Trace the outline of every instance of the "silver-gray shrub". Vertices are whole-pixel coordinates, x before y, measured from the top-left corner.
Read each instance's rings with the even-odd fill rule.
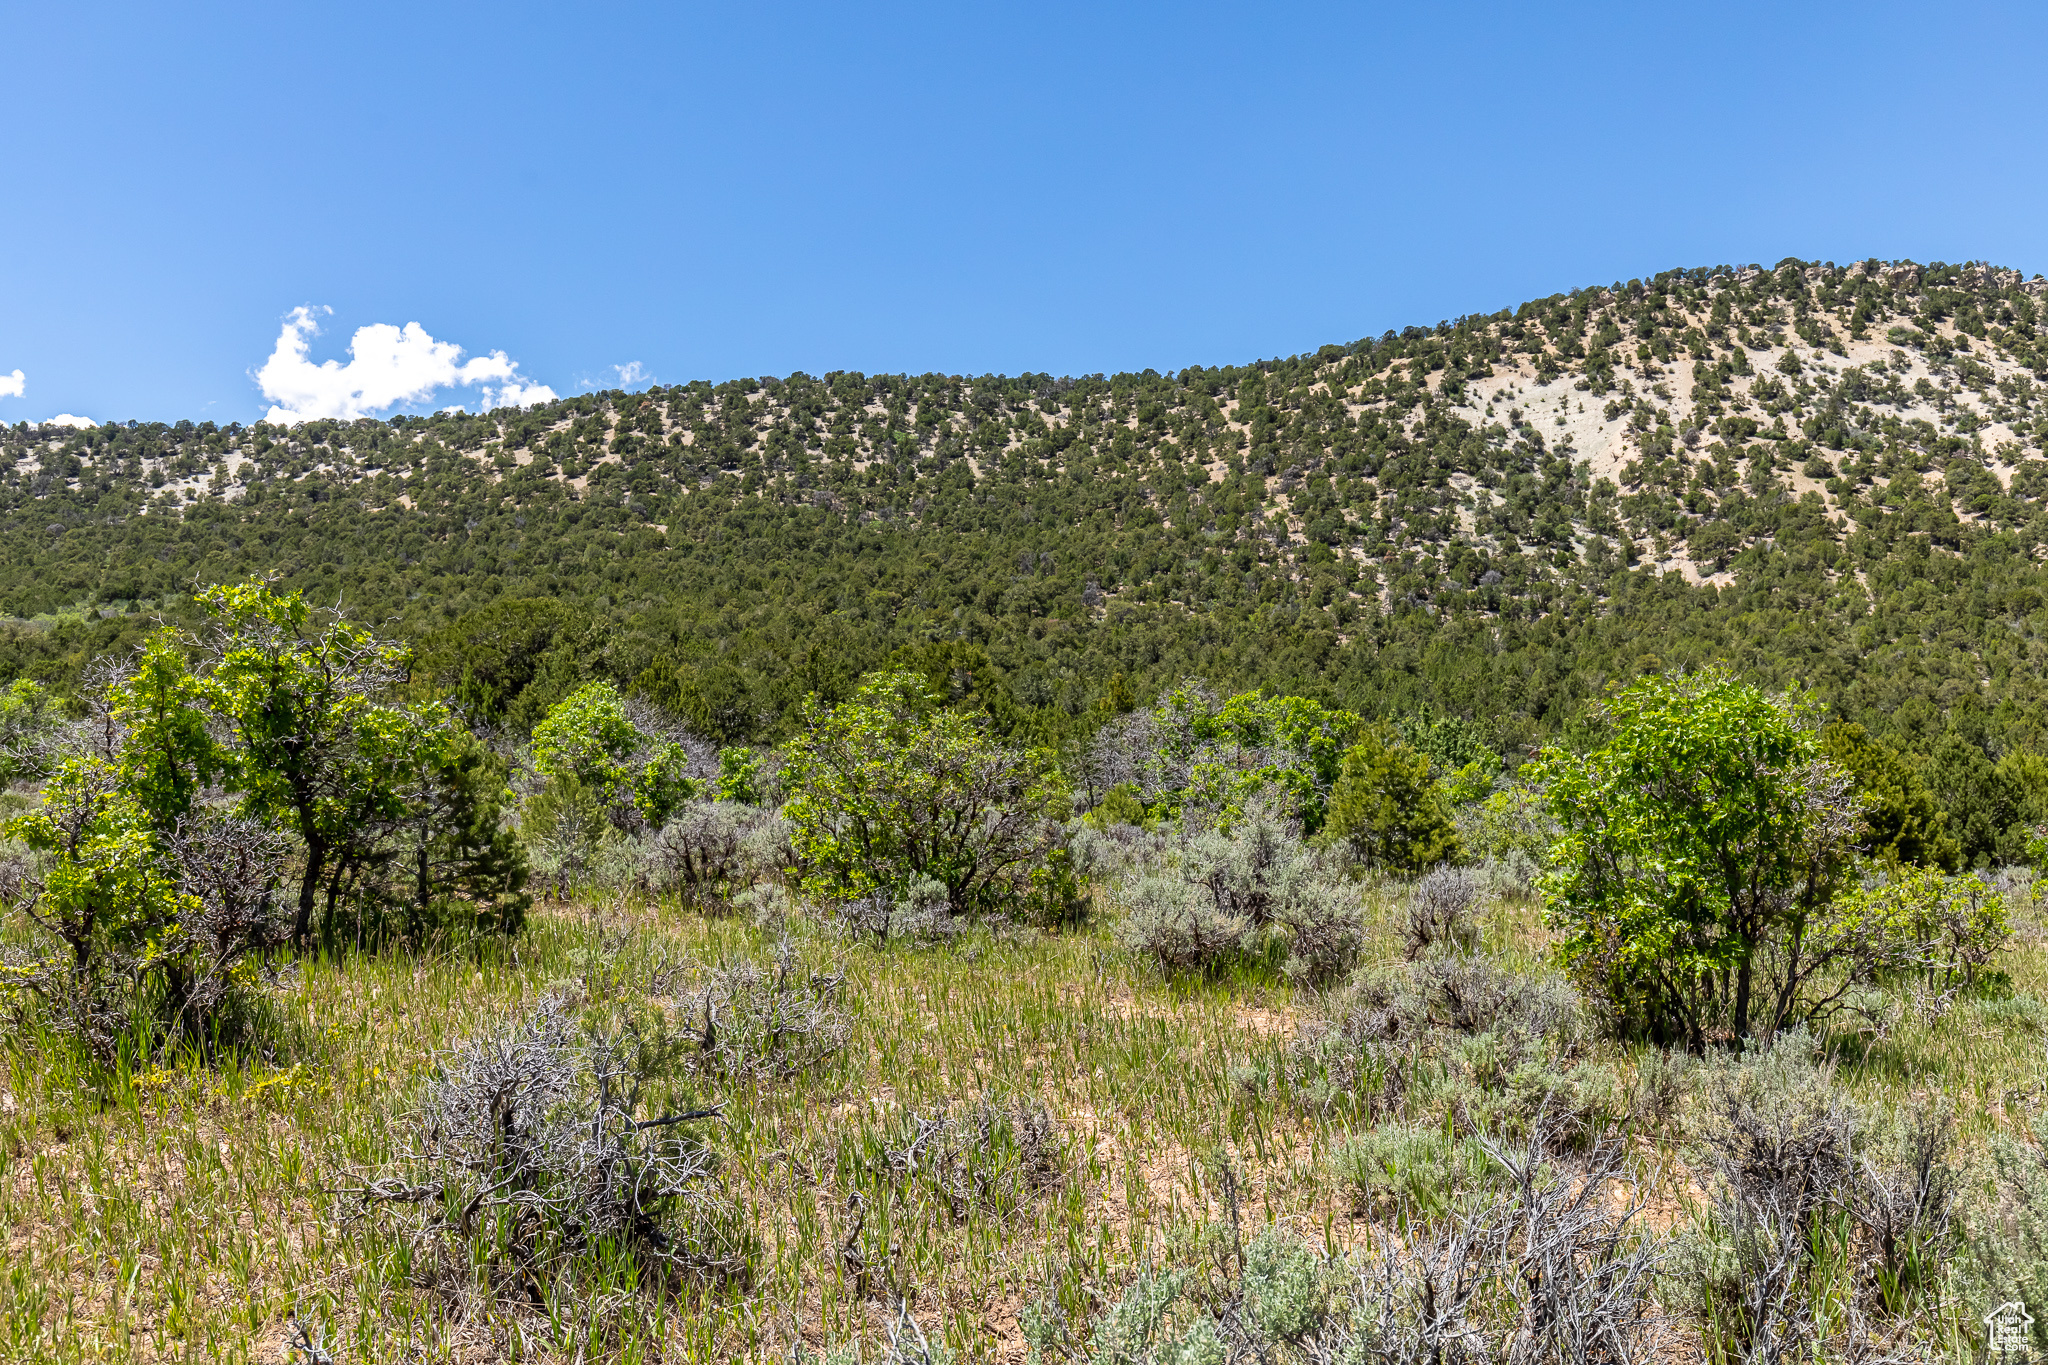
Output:
[[[1856,1113],[1836,1080],[1831,1062],[1815,1059],[1813,1041],[1801,1030],[1792,1030],[1740,1059],[1725,1060],[1709,1070],[1692,1124],[1704,1173],[1717,1182],[1724,1215],[1733,1226],[1768,1225],[1804,1239],[1813,1221],[1827,1210],[1847,1208],[1855,1165]]]
[[[1560,1052],[1574,1051],[1587,1035],[1583,1002],[1561,977],[1517,972],[1493,958],[1476,954],[1437,954],[1412,963],[1395,963],[1362,971],[1332,1000],[1322,1026],[1353,1042],[1376,1040],[1412,1047],[1426,1043],[1430,1036],[1496,1034],[1514,1037],[1527,1047],[1548,1046]]]
[[[1120,823],[1099,827],[1084,820],[1075,822],[1068,830],[1068,846],[1076,875],[1097,883],[1116,883],[1152,865],[1164,862],[1172,851],[1174,837],[1162,832]]]
[[[724,905],[748,886],[780,875],[785,869],[789,824],[774,812],[734,802],[690,800],[641,846],[639,875],[645,889],[654,894],[677,897],[687,904]]]
[[[1468,869],[1443,865],[1420,877],[1410,890],[1403,925],[1403,954],[1411,961],[1436,948],[1469,952],[1477,946],[1478,932],[1472,914],[1482,895],[1478,878]]]
[[[757,807],[760,816],[748,822],[742,838],[740,858],[751,882],[757,883],[765,879],[787,884],[792,882],[797,872],[799,861],[792,843],[793,825],[773,807]]]
[[[1703,1311],[1732,1328],[1735,1350],[1747,1359],[1792,1359],[1822,1349],[1871,1359],[1896,1331],[1876,1325],[1882,1320],[1904,1321],[1928,1306],[1941,1288],[1956,1239],[1952,1127],[1946,1114],[1933,1109],[1880,1132],[1866,1123],[1804,1030],[1790,1030],[1746,1056],[1707,1068],[1694,1116],[1696,1178],[1709,1192],[1712,1214],[1691,1236],[1680,1280],[1699,1295]],[[1840,1297],[1819,1292],[1820,1280],[1847,1285],[1851,1292]],[[1835,1321],[1822,1320],[1815,1304],[1834,1299]]]
[[[1036,1358],[1102,1365],[1285,1360],[1324,1365],[1434,1365],[1567,1361],[1647,1365],[1669,1346],[1669,1324],[1652,1291],[1668,1246],[1640,1222],[1642,1204],[1618,1141],[1599,1144],[1579,1162],[1558,1160],[1538,1130],[1524,1147],[1488,1151],[1497,1173],[1487,1196],[1451,1215],[1414,1221],[1399,1233],[1375,1228],[1360,1251],[1332,1256],[1276,1227],[1265,1228],[1214,1267],[1172,1266],[1141,1274],[1103,1311],[1085,1337],[1053,1307],[1025,1314]]]
[[[1203,970],[1217,966],[1270,935],[1285,944],[1287,974],[1305,984],[1319,986],[1339,977],[1354,964],[1364,936],[1361,892],[1336,862],[1303,841],[1299,825],[1276,804],[1257,800],[1229,821],[1188,822],[1175,838],[1133,844],[1116,892],[1127,911],[1115,930],[1120,943],[1169,970]]]
[[[1127,911],[1114,930],[1119,942],[1170,972],[1206,970],[1238,954],[1244,948],[1251,926],[1243,919],[1219,906],[1207,888],[1166,870],[1138,876],[1119,889]]]
[[[1853,1212],[1867,1243],[1863,1287],[1876,1310],[1897,1316],[1912,1312],[1938,1298],[1951,1278],[1947,1272],[1952,1250],[1960,1241],[1964,1178],[1955,1157],[1955,1116],[1947,1104],[1916,1106],[1865,1137],[1860,1146]]]
[[[852,1028],[843,997],[845,973],[817,970],[801,961],[787,939],[779,944],[773,961],[765,967],[747,960],[727,961],[707,970],[700,986],[680,999],[679,1009],[691,1034],[691,1045],[680,1058],[686,1070],[732,1082],[761,1083],[792,1078],[823,1064],[843,1048]]]
[[[1977,1293],[1970,1311],[1974,1317],[2010,1298],[2021,1302],[2033,1319],[2033,1343],[2037,1350],[2048,1349],[2048,1112],[2034,1116],[2025,1139],[2002,1135],[1992,1141],[1988,1158],[1993,1179],[1991,1195],[1969,1211],[1969,1230],[1973,1253],[1968,1271]]]
[[[968,931],[970,925],[952,912],[948,890],[944,884],[929,878],[913,882],[900,897],[883,890],[841,901],[831,907],[831,917],[843,931],[880,949],[892,943],[925,944],[944,943]],[[988,922],[1001,923],[993,917]]]
[[[1522,1132],[1549,1099],[1560,1122],[1575,1114],[1580,1138],[1609,1098],[1581,1056],[1589,1034],[1582,1001],[1568,983],[1554,976],[1522,974],[1484,955],[1433,953],[1415,962],[1392,962],[1363,970],[1298,1029],[1287,1060],[1296,1102],[1325,1111],[1346,1110],[1377,1120],[1446,1113],[1467,1123],[1494,1123]]]
[[[935,1196],[957,1223],[977,1209],[1006,1216],[1027,1200],[1060,1184],[1066,1163],[1061,1126],[1037,1096],[1006,1100],[985,1096],[971,1103],[905,1113],[897,1135],[883,1144],[878,1174],[901,1192],[916,1188]]]
[[[1583,1001],[1566,980],[1555,975],[1517,971],[1488,956],[1477,954],[1430,955],[1414,964],[1409,975],[1415,998],[1431,1025],[1461,1034],[1495,1033],[1534,1043],[1546,1042],[1568,1051],[1583,1041],[1588,1030]]]
[[[712,1153],[686,1126],[717,1114],[716,1108],[660,1109],[654,1104],[672,1041],[630,1019],[586,1030],[560,996],[550,996],[459,1044],[442,1057],[414,1120],[411,1146],[359,1190],[365,1203],[385,1206],[401,1217],[415,1275],[464,1304],[524,1312],[535,1281],[572,1290],[594,1264],[585,1257],[605,1246],[634,1260],[647,1284],[744,1280],[751,1264],[751,1234],[717,1190]]]

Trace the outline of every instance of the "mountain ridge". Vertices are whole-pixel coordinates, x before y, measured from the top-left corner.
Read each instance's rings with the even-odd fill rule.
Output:
[[[1182,673],[1315,691],[1373,711],[1420,703],[1497,716],[1512,742],[1542,737],[1609,678],[1725,657],[1772,683],[1803,681],[1903,745],[1976,705],[2016,737],[2045,732],[2036,623],[2047,532],[2045,280],[1986,265],[1787,262],[1774,268],[1680,270],[1251,365],[1102,377],[809,374],[592,393],[525,411],[224,428],[188,423],[5,431],[0,670],[61,678],[179,603],[194,583],[269,571],[445,652],[505,602],[548,598],[603,626],[580,668],[619,677],[747,739],[779,733],[806,689],[830,694],[863,666],[900,653],[969,654],[1015,726],[1049,740],[1084,728],[1125,689],[1160,686]],[[1942,584],[1968,623],[1946,626],[1925,591]],[[1937,718],[1898,719],[1917,697]]]

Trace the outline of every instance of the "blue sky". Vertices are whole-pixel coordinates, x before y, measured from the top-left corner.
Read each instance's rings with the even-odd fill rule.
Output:
[[[1,5],[0,418],[255,420],[271,406],[254,376],[296,315],[312,362],[344,358],[358,328],[416,323],[432,340],[562,394],[619,384],[617,366],[662,383],[808,370],[1080,373],[1247,361],[1680,265],[1878,257],[1973,259],[2048,271],[2048,176],[2043,175],[2048,12],[2037,6],[1317,5],[350,5]],[[481,382],[422,394],[402,407],[478,402]]]

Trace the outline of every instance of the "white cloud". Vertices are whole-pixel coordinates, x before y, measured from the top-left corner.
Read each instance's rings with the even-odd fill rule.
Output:
[[[500,350],[462,362],[462,347],[432,338],[416,321],[400,327],[379,323],[358,328],[349,345],[350,362],[329,360],[316,365],[308,359],[309,341],[320,330],[312,308],[299,307],[284,321],[273,354],[253,375],[262,393],[274,403],[264,420],[287,425],[319,418],[352,419],[375,414],[400,404],[426,401],[439,389],[457,385],[480,387],[483,410],[551,401],[559,396],[546,385],[528,381],[517,374],[517,365]]]
[[[539,383],[523,383],[515,376],[512,381],[496,391],[491,406],[524,407],[557,400],[560,396],[547,385]]]
[[[82,429],[94,428],[97,424],[91,419],[66,413],[57,415],[44,421],[41,425],[50,426],[61,426]]]
[[[652,377],[640,361],[635,360],[623,365],[612,366],[618,377],[620,387],[627,388],[650,381]]]
[[[17,367],[10,375],[0,374],[0,397],[22,397],[25,390],[25,373]]]

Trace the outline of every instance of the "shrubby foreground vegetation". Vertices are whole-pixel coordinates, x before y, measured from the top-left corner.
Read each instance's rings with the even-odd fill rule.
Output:
[[[782,744],[720,743],[644,693],[584,679],[519,726],[479,700],[475,677],[259,580],[202,591],[199,617],[93,663],[67,700],[26,679],[7,692],[0,1189],[8,1230],[0,1352],[17,1359],[1090,1361],[1841,1360],[1975,1358],[1993,1305],[2017,1299],[2048,1324],[2048,1130],[2040,1127],[2048,970],[2031,868],[2048,840],[2020,821],[1999,835],[2014,861],[1970,860],[1919,766],[1802,690],[1770,691],[1725,668],[1649,673],[1606,691],[1530,762],[1510,764],[1490,724],[1425,707],[1376,717],[1274,690],[1223,695],[1188,679],[1106,716],[1085,744],[1031,744],[976,692],[901,666],[807,700]]]
[[[11,1359],[1090,1361],[1862,1360],[1976,1358],[1991,1306],[2015,1299],[2048,1324],[2045,950],[2033,872],[2046,853],[2044,283],[1986,266],[1787,263],[1667,273],[1252,366],[1104,377],[796,376],[590,395],[526,411],[286,428],[147,424],[0,431],[0,1018],[8,1067],[0,1099],[0,1356]]]

